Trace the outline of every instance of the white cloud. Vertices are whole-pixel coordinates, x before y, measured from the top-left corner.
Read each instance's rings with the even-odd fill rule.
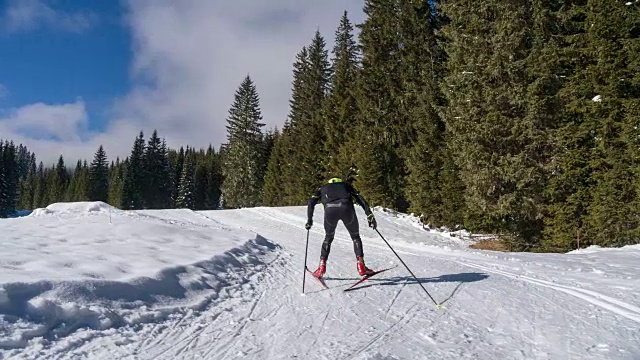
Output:
[[[130,0],[127,17],[133,40],[133,61],[131,65],[132,87],[129,93],[115,102],[110,122],[104,132],[97,134],[86,131],[86,110],[81,102],[50,106],[39,110],[57,116],[35,117],[19,126],[14,124],[21,121],[15,114],[36,110],[28,107],[16,110],[8,118],[13,125],[9,126],[0,119],[0,137],[11,138],[28,146],[38,157],[48,163],[54,161],[61,152],[72,163],[79,157],[90,159],[99,145],[103,144],[110,159],[127,156],[140,129],[148,136],[156,128],[172,148],[184,145],[205,147],[212,143],[216,148],[226,140],[226,117],[236,89],[248,73],[253,78],[259,93],[262,113],[268,128],[281,127],[288,114],[293,62],[297,52],[311,41],[317,28],[322,32],[330,51],[334,40],[334,34],[344,10],[348,10],[351,21],[357,23],[363,20],[362,3],[337,0],[318,1],[314,0],[173,1],[169,0]],[[26,130],[39,129],[38,123],[42,125],[41,132],[61,140],[35,139]]]
[[[111,156],[122,156],[125,148],[131,144],[138,130],[125,124],[111,127],[107,133],[93,134],[87,130],[88,120],[88,115],[83,101],[79,100],[73,103],[65,104],[48,104],[40,103],[27,105],[16,109],[5,110],[0,113],[0,138],[13,140],[16,144],[24,144],[32,151],[36,153],[37,159],[49,165],[54,163],[61,154],[65,157],[67,164],[72,165],[79,159],[90,159],[101,143],[108,149],[113,149],[114,153],[107,153]]]
[[[80,140],[80,132],[86,128],[88,120],[85,105],[81,100],[71,104],[55,105],[49,105],[42,103],[32,104],[10,111],[7,117],[0,118],[0,125],[4,131],[14,134],[26,134],[35,139],[51,139],[64,142],[75,141]]]
[[[96,15],[84,12],[76,12],[72,13],[56,10],[44,0],[9,0],[6,8],[0,19],[0,23],[4,31],[11,32],[15,32],[36,30],[40,27],[44,26],[55,29],[73,32],[83,32],[90,28],[96,21]]]
[[[335,31],[344,10],[348,10],[353,22],[363,21],[362,6],[359,2],[298,0],[265,1],[261,0],[227,1],[203,1],[131,0],[129,4],[131,29],[134,41],[134,62],[131,70],[137,84],[128,96],[119,103],[119,113],[125,117],[139,119],[150,128],[155,127],[174,146],[185,144],[205,146],[212,142],[216,147],[226,139],[226,117],[236,89],[247,74],[252,77],[259,93],[262,113],[267,127],[282,126],[288,112],[293,62],[297,52],[311,41],[315,31],[319,29],[327,41],[329,50],[333,44]]]

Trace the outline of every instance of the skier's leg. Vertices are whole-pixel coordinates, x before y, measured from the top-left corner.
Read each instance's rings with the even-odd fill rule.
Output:
[[[374,272],[372,270],[366,267],[363,257],[364,257],[362,243],[359,232],[359,224],[355,210],[352,206],[344,210],[344,215],[342,219],[349,232],[351,237],[354,244],[354,251],[357,260],[356,267],[360,276],[365,275],[371,274]]]
[[[357,259],[363,257],[363,248],[361,238],[359,232],[359,224],[357,216],[354,207],[350,206],[342,209],[343,213],[342,219],[348,231],[353,242],[354,248],[354,252]]]
[[[325,208],[324,222],[325,234],[325,239],[322,245],[321,250],[320,262],[317,270],[313,273],[316,277],[321,278],[325,274],[326,270],[326,262],[328,258],[330,252],[331,244],[334,238],[336,229],[337,223],[339,219],[339,213],[336,214],[336,211],[332,211],[333,209],[329,208]]]
[[[332,242],[334,238],[337,225],[340,218],[339,208],[329,207],[325,208],[324,223],[325,235],[325,239],[322,245],[321,252],[321,259],[326,261],[329,255]]]

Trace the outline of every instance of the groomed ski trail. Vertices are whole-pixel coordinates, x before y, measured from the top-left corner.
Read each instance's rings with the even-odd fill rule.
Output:
[[[199,308],[177,309],[164,319],[100,331],[87,329],[77,331],[49,348],[39,349],[36,344],[19,355],[5,357],[12,359],[312,359],[640,359],[640,338],[637,307],[625,301],[590,291],[499,269],[481,256],[404,242],[405,238],[426,239],[431,243],[454,247],[458,241],[411,226],[390,215],[376,212],[380,230],[436,300],[445,304],[446,310],[436,309],[419,286],[375,232],[367,228],[363,212],[358,212],[367,266],[376,269],[395,265],[399,266],[367,281],[356,291],[344,293],[341,288],[358,279],[351,240],[340,223],[332,248],[326,275],[330,289],[324,290],[312,279],[307,278],[306,294],[300,294],[306,235],[304,227],[306,213],[304,207],[284,207],[201,212],[140,212],[140,216],[174,225],[250,231],[278,247],[262,260],[265,265],[237,276],[242,281],[219,288],[219,296]],[[319,207],[316,213],[309,243],[308,265],[312,270],[317,265],[320,245],[323,238],[322,211]]]

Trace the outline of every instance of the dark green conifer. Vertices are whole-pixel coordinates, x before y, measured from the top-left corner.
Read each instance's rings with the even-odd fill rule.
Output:
[[[223,185],[224,205],[231,208],[260,206],[264,174],[262,167],[265,162],[261,128],[263,126],[258,94],[255,86],[250,76],[246,76],[236,92],[234,102],[230,108],[227,120],[228,139],[227,148],[225,152],[223,169],[224,179]]]
[[[99,201],[108,202],[109,184],[108,163],[106,153],[102,145],[100,145],[89,168],[89,201]]]

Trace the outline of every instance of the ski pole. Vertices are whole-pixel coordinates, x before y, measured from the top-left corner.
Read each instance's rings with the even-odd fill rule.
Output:
[[[302,293],[304,294],[305,281],[306,277],[306,272],[307,264],[306,266],[307,261],[307,257],[309,238],[310,230],[308,230],[307,235],[306,245],[305,252],[305,258],[304,263],[303,276]]]
[[[423,285],[419,280],[413,273],[405,263],[391,246],[383,236],[376,228],[375,230],[380,236],[383,240],[405,267],[418,283],[429,297],[434,303],[436,307],[440,308],[443,306],[436,302]]]

